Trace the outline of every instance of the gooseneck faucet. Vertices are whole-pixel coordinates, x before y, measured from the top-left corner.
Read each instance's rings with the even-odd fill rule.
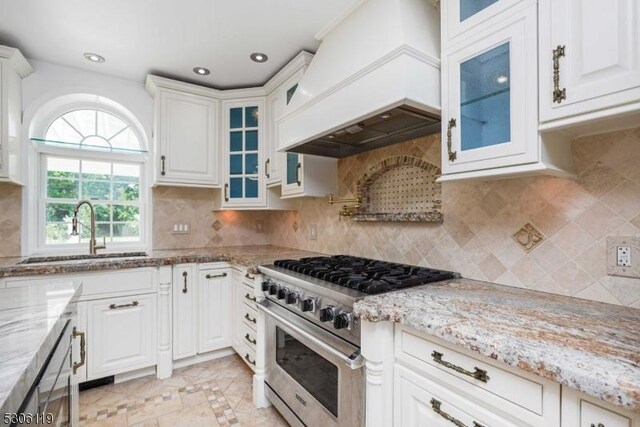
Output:
[[[72,228],[71,235],[76,236],[78,235],[78,224],[79,222],[77,216],[78,216],[79,208],[85,204],[89,206],[90,210],[90,232],[89,251],[90,255],[96,255],[98,249],[106,249],[106,240],[103,236],[103,245],[97,245],[96,238],[96,218],[95,209],[93,205],[89,200],[83,200],[78,203],[74,209],[73,213],[72,224]]]

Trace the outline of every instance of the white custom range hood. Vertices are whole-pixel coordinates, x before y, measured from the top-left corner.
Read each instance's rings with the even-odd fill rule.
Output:
[[[430,0],[363,0],[324,35],[318,36],[322,41],[316,54],[298,85],[296,92],[284,113],[279,119],[279,150],[331,157],[343,157],[440,131],[440,36],[439,11]]]

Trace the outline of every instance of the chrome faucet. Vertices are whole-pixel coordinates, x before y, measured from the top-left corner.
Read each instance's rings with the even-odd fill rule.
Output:
[[[90,201],[84,200],[78,203],[74,209],[73,214],[71,235],[76,236],[78,235],[78,224],[79,222],[77,217],[79,209],[82,205],[88,205],[90,209],[90,226],[89,226],[91,234],[89,244],[89,251],[90,255],[96,255],[98,249],[106,249],[106,240],[103,236],[103,245],[97,245],[96,238],[96,216],[94,207]]]

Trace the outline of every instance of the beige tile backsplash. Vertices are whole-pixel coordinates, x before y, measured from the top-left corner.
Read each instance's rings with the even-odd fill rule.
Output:
[[[21,215],[22,187],[14,185],[0,183],[0,257],[19,256],[21,252]]]
[[[579,181],[549,177],[531,177],[496,181],[444,183],[442,187],[444,223],[357,223],[337,216],[341,206],[329,206],[325,198],[297,200],[298,211],[272,212],[213,211],[213,199],[220,196],[215,190],[166,187],[153,189],[153,242],[156,249],[192,248],[209,246],[271,244],[332,254],[345,253],[458,271],[466,277],[631,306],[640,308],[640,279],[606,276],[606,236],[640,236],[640,129],[589,137],[574,141],[574,163],[579,175]],[[339,161],[339,197],[349,197],[355,195],[357,182],[369,167],[390,156],[411,155],[440,166],[440,147],[439,134],[347,158]],[[0,256],[20,256],[21,187],[0,184]],[[542,234],[544,240],[527,253],[514,237],[528,222]],[[189,221],[191,234],[172,234],[172,224]],[[310,240],[310,224],[317,224],[318,240]],[[260,234],[256,231],[257,221],[263,221],[265,231]]]
[[[330,207],[324,199],[306,199],[298,202],[298,212],[272,213],[269,227],[271,244],[334,254],[345,253],[458,271],[466,277],[509,285],[633,306],[640,308],[640,279],[606,276],[606,236],[640,236],[640,129],[583,138],[574,142],[573,149],[575,166],[579,177],[578,181],[549,177],[531,177],[495,181],[443,183],[444,224],[372,223],[358,223],[337,217],[340,206]],[[348,197],[355,194],[357,181],[369,167],[386,158],[400,154],[418,157],[440,166],[440,147],[439,134],[339,160],[339,196]],[[529,222],[545,239],[528,252],[512,237]],[[314,241],[309,239],[309,224],[317,224],[318,238]]]

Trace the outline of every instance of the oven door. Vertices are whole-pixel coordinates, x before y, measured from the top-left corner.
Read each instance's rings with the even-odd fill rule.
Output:
[[[360,349],[344,340],[324,330],[311,322],[268,300],[262,300],[257,307],[265,313],[266,339],[266,384],[287,407],[283,414],[287,419],[288,412],[294,413],[298,420],[288,420],[293,424],[301,423],[310,427],[346,426],[351,427],[364,426],[364,360],[360,354]]]

